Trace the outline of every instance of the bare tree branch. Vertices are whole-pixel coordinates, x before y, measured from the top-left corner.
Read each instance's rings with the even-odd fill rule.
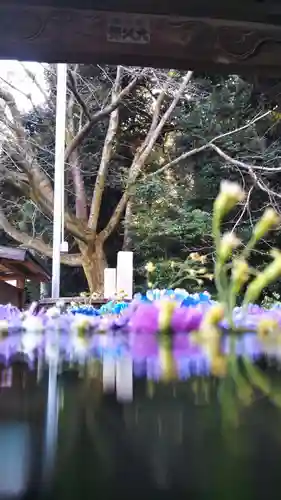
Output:
[[[223,139],[229,136],[240,132],[250,127],[257,122],[268,116],[273,112],[270,110],[260,115],[259,115],[252,120],[246,124],[233,130],[224,133],[217,136],[207,143],[203,145],[188,151],[171,161],[155,171],[151,173],[146,175],[146,178],[154,177],[154,176],[164,172],[165,170],[175,166],[179,163],[190,157],[198,154],[210,148],[216,149],[213,146],[218,140]],[[260,167],[253,164],[252,168],[260,168],[265,171],[264,167]],[[276,169],[273,170],[277,171]]]
[[[69,162],[74,186],[75,200],[75,206],[76,216],[78,219],[86,221],[87,219],[87,202],[86,198],[85,187],[81,170],[81,166],[79,160],[79,153],[77,147],[72,153],[69,158]],[[70,96],[68,101],[67,114],[67,128],[66,141],[67,145],[71,143],[75,135],[75,128],[74,109],[75,95],[73,91]],[[74,70],[73,74],[71,73],[72,84],[76,92],[76,73]]]
[[[34,103],[32,99],[32,94],[30,93],[26,93],[21,89],[1,76],[0,78],[3,82],[4,84],[8,86],[15,91],[20,94],[28,100],[31,104],[34,110],[36,111],[36,108]]]
[[[42,208],[43,212],[49,215],[53,215],[53,211],[54,195],[52,186],[50,180],[38,164],[35,155],[30,147],[30,141],[27,140],[25,130],[22,124],[21,115],[14,98],[10,92],[0,87],[0,97],[7,105],[13,119],[12,130],[15,136],[17,142],[16,147],[11,143],[12,151],[8,153],[12,157],[16,164],[20,165],[23,171],[28,177],[30,189],[30,198]],[[87,228],[87,224],[84,228],[79,221],[65,209],[65,220],[66,228],[76,237],[85,242],[92,239],[92,236]]]
[[[118,127],[119,119],[119,111],[117,106],[110,114],[109,122],[106,136],[104,142],[101,160],[95,183],[90,212],[88,226],[95,232],[96,232],[102,199],[109,165],[112,155],[112,150]],[[116,101],[120,93],[123,70],[121,66],[118,66],[115,81],[112,90],[112,104]]]
[[[124,98],[132,91],[139,81],[139,77],[132,80],[120,93],[114,102],[111,103],[102,109],[96,112],[91,118],[82,128],[73,139],[73,140],[66,149],[65,156],[65,160],[68,161],[73,151],[83,142],[90,132],[92,128],[95,124],[111,114],[119,105]]]
[[[87,106],[77,89],[75,74],[70,68],[68,71],[68,86],[71,91],[73,94],[76,100],[81,107],[85,115],[89,121],[91,120],[91,116]]]
[[[4,214],[2,210],[0,210],[0,225],[7,234],[16,241],[20,243],[24,246],[31,249],[35,250],[39,253],[51,258],[52,256],[52,248],[44,242],[41,238],[37,237],[34,238],[25,233],[18,230],[10,223]],[[81,266],[81,254],[71,254],[67,255],[61,254],[61,263],[71,266]]]
[[[47,93],[38,80],[35,73],[33,73],[30,69],[26,67],[24,63],[20,62],[22,63],[20,63],[23,69],[27,76],[36,86],[46,102],[49,102],[49,97]]]

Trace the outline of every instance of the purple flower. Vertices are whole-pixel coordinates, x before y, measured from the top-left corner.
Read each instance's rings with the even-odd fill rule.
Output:
[[[158,329],[158,323],[159,309],[155,305],[151,304],[140,304],[136,311],[133,314],[130,320],[130,328],[132,333],[139,334],[153,334],[157,333]]]
[[[9,320],[9,321],[16,318],[20,318],[21,312],[20,314],[20,310],[17,307],[13,306],[10,304],[6,305],[0,305],[0,320]]]
[[[203,315],[200,311],[194,308],[186,307],[181,307],[174,310],[171,322],[171,326],[175,334],[176,333],[187,333],[198,329],[202,320]]]

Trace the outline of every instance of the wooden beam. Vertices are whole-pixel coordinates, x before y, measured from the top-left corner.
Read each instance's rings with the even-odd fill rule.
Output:
[[[11,273],[20,277],[24,279],[26,275],[25,274],[24,272],[17,269],[16,265],[16,261],[13,261],[11,262],[7,260],[0,259],[0,265],[7,270],[7,279],[13,279],[15,278],[10,278],[10,273]]]
[[[5,274],[0,274],[0,281],[16,281],[22,279],[22,276],[16,274],[6,275],[8,274],[3,275]]]
[[[227,72],[254,73],[263,73],[267,76],[280,76],[281,72],[280,47],[281,43],[281,26],[229,19],[198,17],[183,17],[163,15],[144,15],[97,11],[89,9],[78,9],[56,8],[52,6],[27,6],[8,3],[0,6],[0,58],[38,60],[53,62],[67,61],[72,62],[122,64],[206,70],[218,70]]]

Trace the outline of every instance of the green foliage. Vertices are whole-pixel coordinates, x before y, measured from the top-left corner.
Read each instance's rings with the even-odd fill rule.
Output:
[[[231,214],[231,218],[224,221],[223,227],[225,231],[237,223],[237,233],[241,239],[248,240],[253,226],[263,209],[270,201],[265,190],[260,190],[246,170],[242,170],[225,161],[213,151],[208,149],[198,154],[185,159],[179,164],[153,177],[153,172],[162,166],[168,159],[172,160],[181,154],[203,145],[217,137],[244,126],[258,115],[266,111],[263,99],[255,97],[253,85],[236,76],[219,76],[199,75],[194,78],[194,92],[178,106],[173,122],[173,128],[159,155],[152,158],[147,168],[148,176],[144,176],[136,191],[133,210],[132,233],[133,248],[138,255],[137,261],[139,265],[148,260],[163,262],[163,279],[159,277],[159,284],[170,280],[169,260],[177,260],[183,264],[189,251],[198,251],[208,255],[211,269],[213,257],[213,248],[210,236],[210,224],[212,205],[222,179],[243,182],[245,188],[253,187],[247,203],[247,207],[240,206]],[[272,169],[276,165],[277,151],[280,151],[280,139],[276,135],[279,122],[267,117],[234,134],[227,135],[216,142],[227,154],[253,164],[262,161]],[[256,268],[261,268],[271,246],[281,246],[281,240],[278,232],[273,232],[266,244],[261,240],[251,258]],[[267,175],[263,173],[262,179],[266,184],[273,183],[275,191],[280,182],[278,173]]]

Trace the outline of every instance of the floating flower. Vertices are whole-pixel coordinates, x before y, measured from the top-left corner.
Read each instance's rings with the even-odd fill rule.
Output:
[[[178,304],[174,301],[167,300],[163,300],[159,302],[159,312],[158,321],[159,331],[164,332],[165,332],[169,331],[171,323],[172,316],[174,311]]]
[[[172,314],[171,323],[171,327],[174,333],[187,333],[198,329],[201,323],[203,315],[198,309],[183,307],[179,308],[175,308]]]
[[[159,315],[159,310],[155,304],[151,304],[141,303],[137,308],[130,320],[130,328],[133,333],[140,334],[153,334],[157,333],[159,327],[158,323]]]

